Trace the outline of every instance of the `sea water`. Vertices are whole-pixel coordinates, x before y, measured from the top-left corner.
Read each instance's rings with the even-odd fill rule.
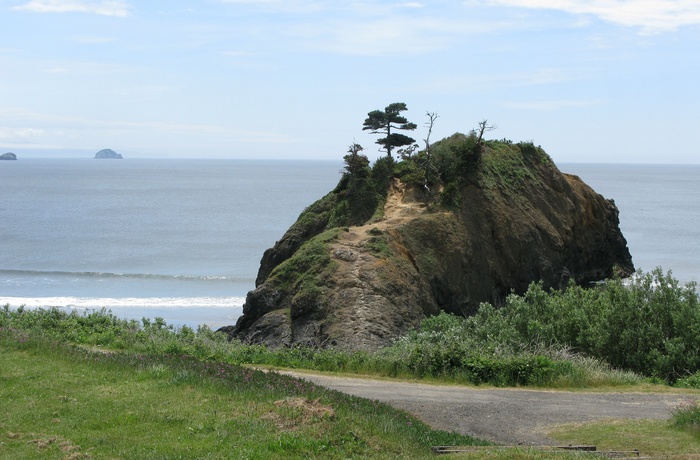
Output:
[[[22,159],[0,163],[0,182],[3,192],[0,202],[0,305],[39,307],[53,306],[82,310],[106,308],[121,318],[134,319],[162,317],[170,324],[195,326],[203,323],[213,327],[234,323],[241,313],[246,293],[252,289],[263,252],[278,240],[306,207],[333,189],[339,180],[342,167],[340,162],[141,159],[109,160],[79,159]]]
[[[119,317],[136,320],[159,317],[176,326],[205,324],[213,328],[234,323],[241,313],[246,293],[253,288],[262,253],[279,239],[304,208],[331,191],[340,180],[341,162],[143,159],[109,160],[77,159],[22,159],[0,162],[0,179],[3,195],[0,199],[0,305],[73,309],[81,311],[106,308]],[[614,199],[620,211],[620,226],[626,238],[636,267],[648,271],[658,266],[671,271],[682,282],[697,281],[700,270],[700,166],[562,164],[560,170],[578,175],[604,197]]]

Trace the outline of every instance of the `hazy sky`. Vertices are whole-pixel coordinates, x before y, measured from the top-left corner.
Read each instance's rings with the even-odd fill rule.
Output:
[[[431,140],[471,130],[483,119],[499,127],[490,136],[539,144],[558,162],[700,163],[697,133],[700,126],[700,0],[484,0],[446,1],[242,0],[164,1],[108,0],[0,0],[0,151],[46,156],[77,156],[110,147],[128,158],[146,157],[318,159],[340,160],[353,141],[362,144],[371,159],[378,156],[376,138],[361,129],[368,112],[395,102],[405,102],[409,110],[403,114],[420,127],[410,135],[421,142],[425,135],[426,111],[439,114]]]

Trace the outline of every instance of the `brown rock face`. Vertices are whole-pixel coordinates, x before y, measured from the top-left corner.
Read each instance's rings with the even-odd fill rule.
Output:
[[[334,346],[345,349],[373,349],[387,345],[428,316],[444,311],[462,315],[474,314],[482,301],[499,305],[510,292],[523,293],[531,282],[542,281],[546,287],[563,288],[571,281],[583,285],[617,275],[626,276],[635,270],[624,238],[619,229],[618,211],[613,201],[600,196],[577,177],[560,173],[546,155],[526,156],[514,147],[485,155],[478,173],[460,183],[452,206],[436,205],[436,199],[445,194],[425,192],[423,188],[392,179],[381,215],[360,226],[332,227],[339,188],[308,208],[282,239],[264,254],[255,289],[248,294],[242,315],[231,335],[250,342],[267,344],[274,347],[300,345],[321,347]]]

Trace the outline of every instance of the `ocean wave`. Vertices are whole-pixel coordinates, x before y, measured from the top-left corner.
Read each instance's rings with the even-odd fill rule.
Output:
[[[218,281],[241,282],[250,282],[254,281],[253,279],[227,276],[199,275],[179,275],[128,273],[94,272],[88,271],[84,272],[60,271],[22,270],[12,269],[0,269],[0,276],[4,277],[19,276],[67,277],[100,278],[131,279],[175,280],[184,281]]]
[[[245,297],[157,297],[141,298],[135,297],[113,298],[79,297],[0,297],[0,305],[9,305],[14,308],[22,306],[29,308],[49,308],[53,307],[90,310],[91,309],[139,308],[144,309],[177,309],[200,308],[214,309],[223,308],[241,308],[245,301]]]

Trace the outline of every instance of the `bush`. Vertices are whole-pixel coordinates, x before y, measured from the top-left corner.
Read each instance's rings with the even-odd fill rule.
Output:
[[[683,403],[682,403],[673,410],[672,417],[672,424],[676,427],[692,432],[696,435],[700,435],[700,401],[688,401]]]
[[[393,352],[401,359],[406,370],[417,376],[449,376],[475,383],[489,383],[497,385],[554,385],[558,382],[584,386],[605,380],[625,384],[639,382],[638,374],[672,383],[680,378],[679,385],[700,387],[700,310],[694,283],[682,288],[669,274],[657,269],[650,273],[638,273],[628,284],[614,279],[599,287],[585,288],[573,284],[563,291],[546,291],[541,284],[532,284],[524,295],[510,295],[501,309],[483,303],[474,316],[464,319],[444,313],[425,320],[418,331],[413,331],[395,343]]]
[[[462,318],[444,312],[424,321],[419,330],[410,333],[398,340],[391,349],[392,358],[402,363],[409,374],[419,377],[443,378],[476,384],[489,384],[499,386],[530,385],[546,385],[555,379],[560,371],[566,368],[554,359],[536,352],[519,350],[515,351],[509,347],[501,347],[492,339],[484,341],[474,333],[471,322]]]
[[[679,388],[683,388],[700,389],[700,371],[686,377],[682,377],[676,381],[674,386]]]
[[[499,310],[487,305],[481,307],[479,313],[469,320],[475,336],[482,340],[495,340],[500,344],[511,348],[555,345],[604,360],[615,368],[625,369],[651,377],[658,377],[672,383],[679,378],[700,371],[700,310],[694,283],[682,288],[669,272],[666,276],[659,268],[650,273],[638,273],[627,285],[620,280],[613,280],[598,288],[587,288],[571,285],[566,290],[545,292],[541,284],[533,284],[523,296],[512,295],[507,298],[504,307]]]
[[[381,197],[386,197],[390,182],[394,175],[394,171],[395,163],[392,157],[388,155],[378,158],[372,166],[371,176],[375,191]]]

